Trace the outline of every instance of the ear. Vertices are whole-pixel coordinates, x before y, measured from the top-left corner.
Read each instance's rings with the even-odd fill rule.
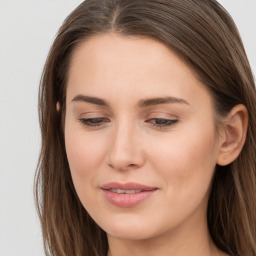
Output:
[[[60,103],[58,101],[56,104],[56,109],[58,113],[60,110]]]
[[[221,129],[220,148],[217,160],[217,164],[222,166],[227,165],[233,162],[237,158],[241,151],[245,142],[247,132],[248,122],[248,114],[247,110],[245,106],[240,104],[234,107],[224,119],[223,125]]]

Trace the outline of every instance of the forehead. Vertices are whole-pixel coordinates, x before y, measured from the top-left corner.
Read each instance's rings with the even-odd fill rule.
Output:
[[[172,50],[162,43],[152,38],[145,38],[134,36],[122,36],[112,33],[94,36],[83,42],[74,50],[68,75],[67,92],[67,98],[74,96],[74,94],[82,93],[92,95],[96,94],[102,98],[111,93],[120,98],[122,95],[126,97],[148,97],[163,96],[169,93],[177,97],[191,97],[191,92],[195,95],[200,95],[205,89],[203,85],[199,82],[188,67]]]
[[[173,71],[178,72],[182,70],[182,75],[191,73],[189,69],[178,57],[178,56],[162,43],[154,39],[150,38],[131,36],[121,36],[114,33],[100,35],[94,36],[88,39],[77,46],[74,51],[71,60],[71,67],[68,74],[71,74],[81,70],[77,67],[84,67],[83,71],[88,73],[94,70],[101,71],[101,73],[108,68],[115,67],[116,69],[115,75],[118,75],[118,71],[126,72],[127,75],[131,69],[134,73],[135,68],[139,68],[137,73],[151,69],[157,71],[158,73],[162,70],[169,69],[171,65]]]

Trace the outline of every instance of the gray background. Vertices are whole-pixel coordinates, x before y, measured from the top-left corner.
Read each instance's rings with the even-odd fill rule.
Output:
[[[33,200],[33,180],[40,147],[40,136],[37,113],[37,97],[39,80],[48,51],[59,27],[66,16],[82,1],[76,0],[0,0],[0,256],[40,256],[44,255],[43,251],[40,227]],[[254,74],[256,73],[256,0],[222,0],[221,2],[232,15],[240,31]]]

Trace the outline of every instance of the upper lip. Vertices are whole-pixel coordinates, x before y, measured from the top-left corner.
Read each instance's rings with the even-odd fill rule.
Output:
[[[112,182],[105,184],[102,186],[101,185],[101,189],[108,190],[113,189],[130,190],[136,190],[149,191],[157,189],[156,187],[152,187],[145,185],[137,183],[132,182],[124,183],[115,182]]]

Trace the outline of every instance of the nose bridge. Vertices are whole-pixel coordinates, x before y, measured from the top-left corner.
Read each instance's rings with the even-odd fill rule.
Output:
[[[143,163],[143,155],[141,145],[139,145],[139,132],[135,124],[123,118],[114,125],[111,138],[111,146],[109,149],[109,163],[113,168],[118,169],[124,169],[133,167],[134,168],[141,166]]]

